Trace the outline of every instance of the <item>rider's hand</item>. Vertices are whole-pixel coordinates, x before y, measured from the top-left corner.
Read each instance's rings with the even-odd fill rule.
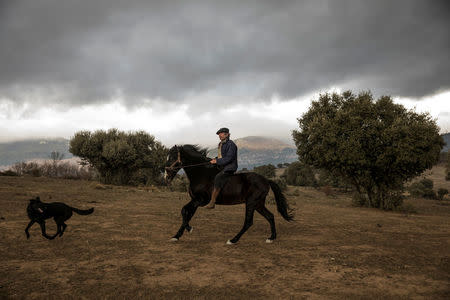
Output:
[[[216,159],[211,159],[213,160],[210,160],[211,165],[212,164],[216,164],[217,163]]]

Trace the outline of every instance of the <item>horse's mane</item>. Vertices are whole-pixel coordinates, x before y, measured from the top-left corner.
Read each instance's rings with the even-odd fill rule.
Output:
[[[207,148],[203,148],[198,145],[185,144],[187,145],[183,145],[182,148],[187,155],[193,158],[201,158],[204,160],[208,159],[207,154],[209,151],[209,149]]]

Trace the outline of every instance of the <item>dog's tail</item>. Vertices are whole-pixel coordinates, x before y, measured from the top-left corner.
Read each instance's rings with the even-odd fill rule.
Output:
[[[93,213],[94,212],[94,208],[86,209],[88,210],[83,210],[72,207],[71,208],[72,210],[78,214],[83,215],[88,215]]]

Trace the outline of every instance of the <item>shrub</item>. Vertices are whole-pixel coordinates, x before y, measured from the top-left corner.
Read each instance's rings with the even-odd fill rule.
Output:
[[[437,194],[438,194],[438,198],[439,200],[443,200],[444,196],[448,194],[449,193],[448,189],[443,188],[439,188]]]
[[[67,162],[47,162],[49,161],[39,164],[35,162],[19,162],[14,165],[10,171],[18,176],[29,175],[36,177],[40,176],[54,178],[74,179],[91,180],[97,177],[96,171],[92,168],[88,166],[80,166]]]
[[[185,192],[187,192],[189,188],[189,181],[185,175],[176,175],[176,177],[174,178],[169,186],[170,191]]]
[[[287,188],[287,183],[285,179],[283,178],[278,178],[273,181],[279,186],[282,191],[285,191]]]
[[[335,196],[334,190],[330,186],[326,185],[327,186],[323,186],[321,189],[324,193],[325,195],[329,197],[330,196]]]
[[[152,184],[158,182],[164,168],[165,160],[167,153],[167,149],[151,135],[143,131],[125,133],[116,129],[111,129],[107,131],[99,130],[92,133],[89,131],[78,131],[70,141],[70,146],[69,151],[82,159],[84,164],[94,167],[99,172],[99,178],[103,183],[112,184]]]
[[[366,195],[355,192],[352,196],[352,205],[355,206],[361,207],[362,206],[367,206],[368,200],[367,202],[367,197]]]
[[[433,189],[434,184],[433,181],[433,180],[425,178],[421,180],[420,179],[420,183],[427,189]]]
[[[264,165],[256,167],[254,167],[253,171],[267,178],[271,178],[275,177],[275,166],[271,164],[267,164],[269,165]]]
[[[1,172],[0,171],[0,176],[17,176],[19,175],[15,172],[11,170],[6,170]]]
[[[420,182],[413,182],[407,189],[412,196],[417,197],[423,197],[424,192],[425,188],[425,186]]]
[[[315,174],[311,166],[304,164],[300,162],[293,162],[288,166],[283,175],[286,179],[287,184],[291,185],[300,186],[317,186],[317,182],[315,178]]]
[[[416,182],[412,183],[408,188],[408,190],[412,196],[417,197],[421,197],[429,199],[437,199],[437,197],[436,193],[433,189],[434,184],[432,180],[430,179],[426,179],[426,178]]]

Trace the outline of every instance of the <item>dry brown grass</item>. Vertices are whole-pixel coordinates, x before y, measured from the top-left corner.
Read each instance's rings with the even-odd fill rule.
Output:
[[[376,298],[401,299],[413,298],[450,299],[450,206],[440,201],[413,199],[406,201],[417,207],[419,213],[413,215],[352,207],[350,197],[342,194],[327,198],[322,191],[309,188],[290,188],[286,193],[291,204],[296,210],[296,221],[290,223],[283,221],[273,204],[268,206],[275,215],[279,238],[272,244],[264,243],[269,234],[268,223],[260,216],[256,214],[254,224],[237,245],[225,245],[225,241],[235,235],[242,225],[244,214],[244,206],[218,207],[212,212],[200,208],[191,223],[194,227],[193,233],[184,235],[178,243],[170,243],[169,239],[180,226],[180,209],[187,200],[186,193],[166,192],[156,188],[151,189],[109,186],[104,188],[93,182],[39,178],[0,177],[0,298],[72,298],[77,299],[122,298],[221,299],[225,298],[242,299],[261,297],[273,299],[283,298],[372,299]],[[39,195],[43,201],[61,201],[80,208],[96,207],[94,214],[87,216],[74,215],[69,221],[65,235],[52,241],[44,239],[40,234],[38,226],[32,227],[30,240],[25,239],[24,228],[28,222],[25,210],[29,197]],[[47,222],[51,234],[56,228],[52,220]]]

